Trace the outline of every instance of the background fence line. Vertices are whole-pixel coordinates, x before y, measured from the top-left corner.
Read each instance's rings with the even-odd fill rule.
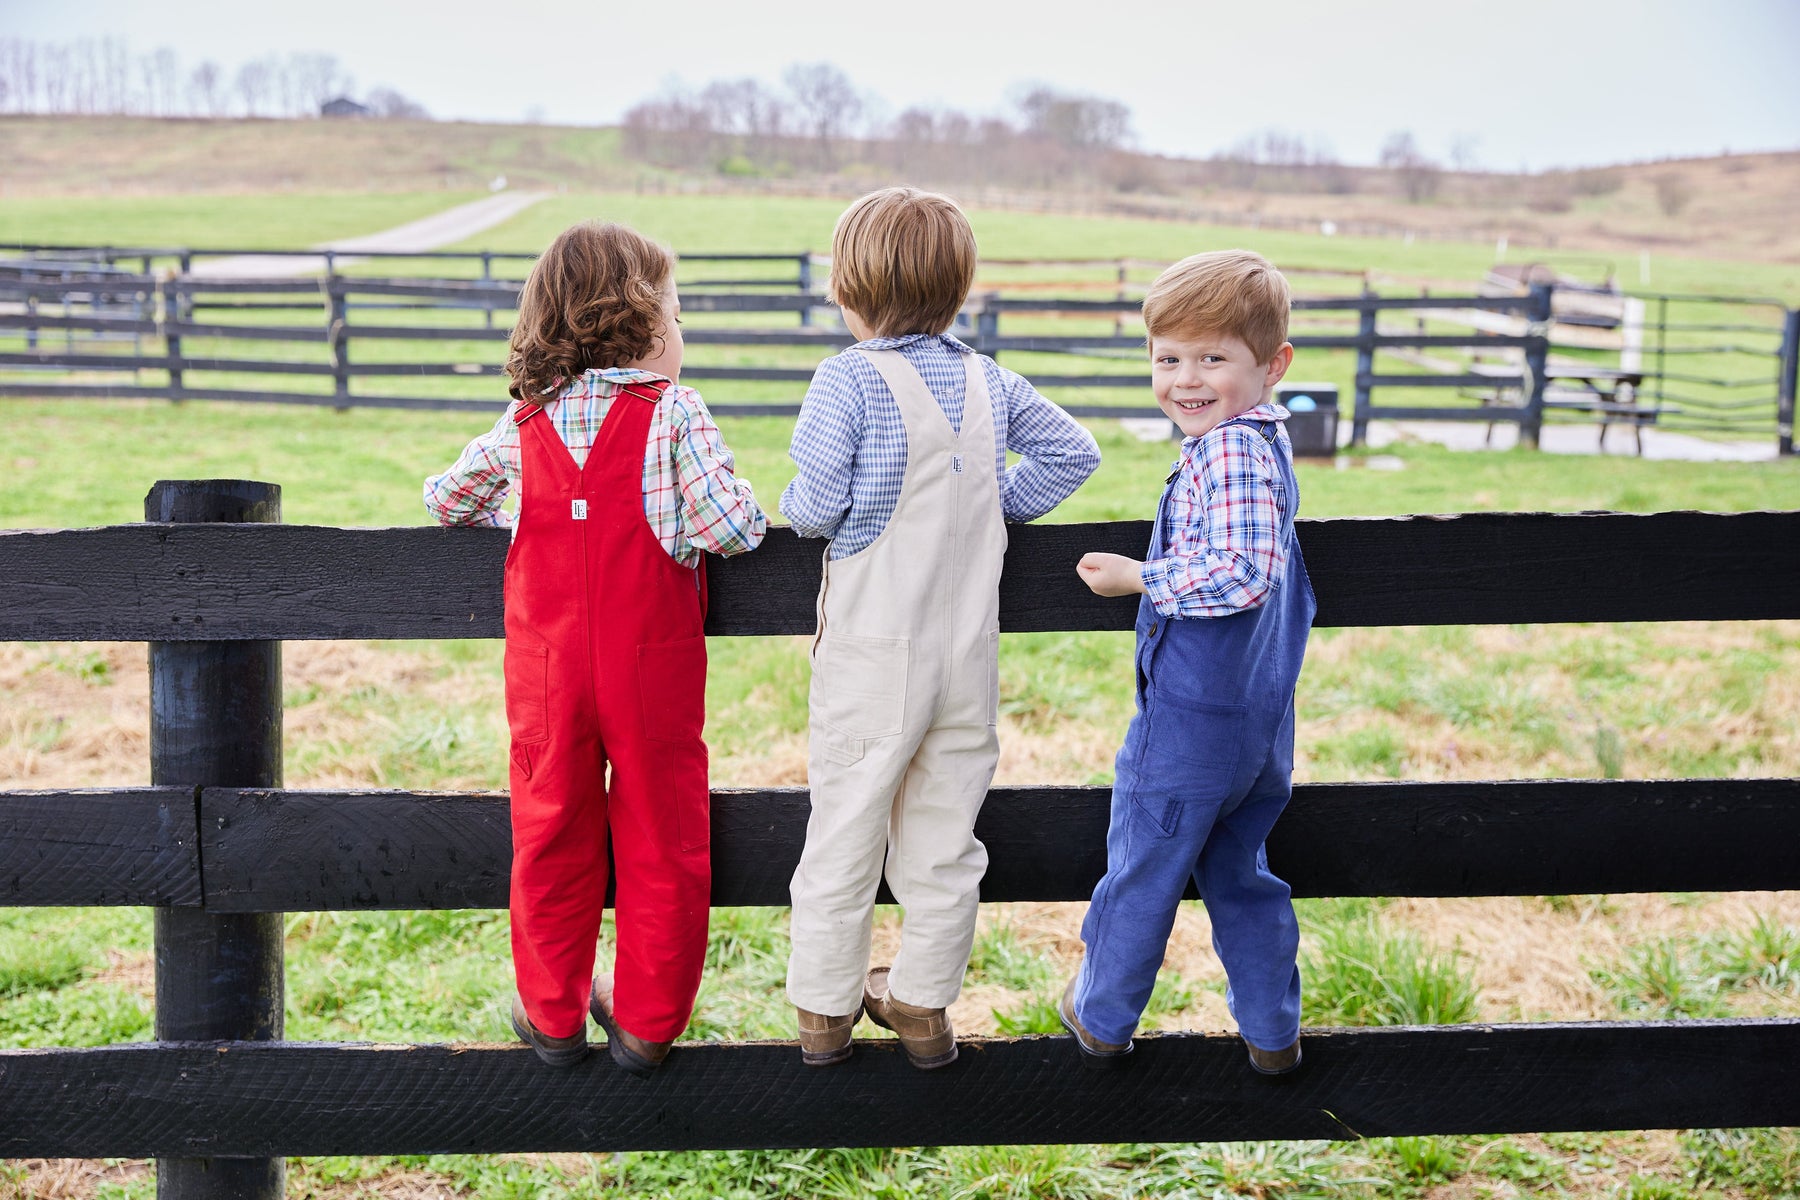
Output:
[[[480,279],[424,279],[343,275],[330,251],[253,252],[265,258],[326,261],[327,275],[277,279],[207,278],[204,260],[241,252],[137,248],[18,247],[143,264],[139,275],[24,259],[0,264],[0,334],[17,345],[0,351],[0,369],[109,375],[75,382],[0,379],[0,395],[192,399],[363,407],[498,411],[500,399],[363,392],[355,380],[498,377],[500,355],[480,348],[506,340],[519,281],[494,278],[494,264],[530,261],[529,254],[486,251],[360,254],[356,258],[479,264]],[[1357,281],[1360,293],[1297,298],[1293,341],[1298,349],[1353,349],[1351,443],[1363,443],[1371,420],[1425,419],[1517,424],[1522,442],[1535,445],[1547,413],[1561,411],[1639,430],[1649,424],[1753,436],[1773,428],[1780,452],[1789,454],[1800,326],[1796,312],[1768,299],[1662,294],[1633,299],[1642,323],[1613,368],[1595,360],[1591,335],[1562,346],[1555,286],[1542,284],[1518,295],[1381,295],[1362,273],[1315,271]],[[1114,278],[1037,280],[998,278],[980,285],[952,331],[983,354],[1055,354],[1065,361],[1142,358],[1143,338],[1124,330],[1139,318],[1140,273],[1157,264],[1119,260],[985,261],[986,270],[1095,269]],[[685,311],[698,314],[761,315],[776,324],[691,326],[684,333],[690,345],[823,355],[854,343],[814,284],[817,255],[801,254],[683,255],[683,263],[741,263],[758,269],[683,280]],[[1144,389],[1148,367],[1032,370],[1027,373],[1042,388]],[[810,379],[813,366],[703,363],[683,367],[686,379],[800,384]],[[329,391],[273,387],[260,380],[197,387],[187,376],[196,372],[330,380]],[[1157,410],[1130,401],[1066,404],[1073,415],[1159,417]],[[1018,328],[1060,317],[1111,323],[1112,333],[1061,334]],[[1459,403],[1375,403],[1375,389],[1452,391]],[[795,415],[798,402],[724,402],[711,406],[722,415]],[[395,357],[392,343],[455,345],[432,361]],[[321,347],[310,360],[273,352],[306,344]],[[1317,321],[1347,321],[1354,330],[1315,332]],[[1467,366],[1433,356],[1445,350],[1476,356]],[[1415,328],[1380,325],[1384,312],[1409,318]],[[261,353],[233,357],[231,343],[258,343]],[[1377,355],[1403,357],[1405,368],[1377,367]],[[149,269],[165,260],[180,264],[179,274]],[[144,371],[161,373],[167,382],[143,381]],[[1496,351],[1513,362],[1481,363]]]

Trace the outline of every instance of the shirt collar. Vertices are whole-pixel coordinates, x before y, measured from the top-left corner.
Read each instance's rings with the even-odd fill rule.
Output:
[[[1283,406],[1273,401],[1258,405],[1247,411],[1220,423],[1210,433],[1233,423],[1257,424],[1267,421],[1281,422],[1289,418],[1292,414]],[[1196,446],[1201,439],[1192,437],[1183,438],[1183,449],[1184,453]]]
[[[661,381],[674,382],[666,376],[639,368],[617,367],[591,368],[587,373],[607,381],[622,384],[653,381]]]
[[[851,348],[873,350],[896,349],[924,341],[935,341],[956,352],[965,354],[974,353],[973,349],[948,333],[939,334],[913,333],[908,335],[875,337],[857,343]]]

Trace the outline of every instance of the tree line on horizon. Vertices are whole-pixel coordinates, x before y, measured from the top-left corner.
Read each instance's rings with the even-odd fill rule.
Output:
[[[949,183],[1003,184],[1027,188],[1055,187],[1078,179],[1128,193],[1209,184],[1244,190],[1347,193],[1362,190],[1359,171],[1341,162],[1326,141],[1271,128],[1249,136],[1207,160],[1181,159],[1142,152],[1135,147],[1131,110],[1120,101],[1034,82],[1016,86],[1004,114],[969,113],[945,106],[912,106],[894,114],[880,96],[859,87],[840,67],[824,62],[789,65],[776,88],[750,76],[690,86],[677,82],[627,110],[621,122],[624,151],[637,160],[672,169],[735,175],[833,174],[866,166]],[[1422,201],[1435,195],[1443,167],[1424,152],[1409,131],[1398,131],[1383,145],[1378,166],[1395,177],[1409,200]],[[1466,139],[1452,151],[1457,166],[1472,165],[1472,143]]]
[[[1389,134],[1373,166],[1342,163],[1326,140],[1269,128],[1247,136],[1208,158],[1177,158],[1143,151],[1135,144],[1130,107],[1119,101],[1039,82],[1018,84],[1001,113],[969,113],[947,106],[910,106],[898,112],[831,62],[790,64],[775,86],[753,77],[714,80],[695,86],[675,82],[629,108],[620,120],[622,152],[636,162],[682,172],[722,176],[895,175],[943,185],[1175,193],[1219,188],[1241,192],[1336,194],[1387,193],[1417,204],[1435,200],[1449,179],[1451,199],[1520,203],[1537,211],[1566,212],[1578,198],[1615,192],[1623,180],[1618,169],[1601,167],[1518,175],[1482,171],[1475,163],[1474,138],[1459,138],[1443,160],[1428,153],[1407,129]],[[390,87],[375,87],[358,97],[354,79],[329,52],[269,53],[229,69],[210,59],[189,65],[169,46],[134,55],[122,37],[85,38],[61,43],[0,35],[0,113],[185,118],[314,118],[329,99],[354,99],[377,118],[431,120],[424,107]],[[1673,170],[1655,178],[1657,202],[1673,216],[1692,198],[1692,186]]]
[[[110,115],[164,117],[317,117],[327,100],[357,99],[354,79],[332,54],[313,51],[273,53],[245,62],[231,70],[210,59],[188,66],[170,46],[132,55],[123,38],[107,36],[62,43],[0,36],[0,112],[53,115]],[[358,99],[374,116],[401,119],[430,119],[424,107],[390,87],[377,86]]]

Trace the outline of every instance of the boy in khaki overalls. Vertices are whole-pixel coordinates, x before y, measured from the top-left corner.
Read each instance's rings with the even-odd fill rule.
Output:
[[[804,1062],[829,1066],[850,1057],[852,1028],[862,1012],[897,1034],[913,1066],[929,1069],[953,1062],[957,1048],[945,1009],[958,996],[972,943],[986,850],[972,830],[997,762],[998,586],[1007,539],[1004,522],[1039,517],[1073,492],[1099,464],[1094,438],[1021,378],[946,333],[972,286],[977,257],[973,231],[949,198],[902,187],[865,195],[842,214],[833,236],[831,292],[858,344],[821,364],[810,386],[790,447],[799,474],[782,495],[781,509],[802,536],[829,537],[813,660],[809,768],[812,808],[803,855],[792,881],[792,949],[786,989],[796,1008]],[[868,971],[872,910],[884,863],[888,886],[905,912],[901,948],[892,966]],[[1008,448],[1024,458],[1008,469]]]

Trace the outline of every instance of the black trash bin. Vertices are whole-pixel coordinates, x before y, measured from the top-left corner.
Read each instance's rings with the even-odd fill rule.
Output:
[[[1296,382],[1279,384],[1275,390],[1275,401],[1288,409],[1291,415],[1285,424],[1296,457],[1333,457],[1337,451],[1338,388],[1334,383]]]

